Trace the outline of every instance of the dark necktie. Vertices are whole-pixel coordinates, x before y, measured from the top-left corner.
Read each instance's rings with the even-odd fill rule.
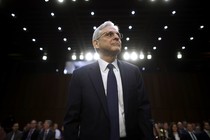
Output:
[[[31,138],[31,137],[33,130],[31,128],[28,134],[27,139],[28,140],[32,139]]]
[[[117,83],[115,75],[113,71],[113,67],[115,67],[111,64],[107,64],[109,65],[107,66],[109,69],[107,81],[107,99],[109,114],[110,123],[111,127],[110,140],[119,140],[119,119],[118,102],[118,96]]]

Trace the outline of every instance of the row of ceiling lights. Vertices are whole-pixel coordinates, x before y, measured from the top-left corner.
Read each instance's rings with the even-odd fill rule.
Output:
[[[152,59],[152,54],[149,52],[146,53],[146,54],[142,52],[138,53],[134,51],[132,52],[124,51],[122,55],[122,58],[127,61],[134,61],[147,59],[148,60]],[[98,53],[94,52],[85,52],[87,53],[82,53],[78,54],[74,53],[70,55],[70,57],[68,61],[72,60],[75,61],[90,61],[99,59],[99,57]],[[182,54],[179,50],[177,53],[177,59],[182,59]],[[42,56],[42,58],[45,62],[47,59],[47,53],[43,53],[45,54]]]

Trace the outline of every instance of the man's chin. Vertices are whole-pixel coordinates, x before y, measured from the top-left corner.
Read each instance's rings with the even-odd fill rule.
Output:
[[[117,51],[121,51],[121,46],[113,46],[112,49]]]
[[[121,47],[120,46],[116,46],[114,49],[114,50],[119,51],[121,51]]]
[[[108,50],[109,49],[105,50],[98,50],[101,51],[101,53],[104,53],[106,55],[117,56],[121,51],[121,47],[117,46],[119,47],[114,47]]]
[[[119,47],[120,48],[116,48],[112,50],[112,53],[116,55],[117,55],[121,52],[121,48]]]

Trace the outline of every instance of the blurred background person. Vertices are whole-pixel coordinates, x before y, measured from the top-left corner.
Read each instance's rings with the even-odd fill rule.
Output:
[[[55,140],[55,134],[53,130],[52,129],[52,121],[50,120],[45,120],[43,126],[43,132],[42,130],[40,134],[39,132],[39,135],[38,140]]]
[[[59,128],[58,129],[58,124],[56,123],[54,123],[53,127],[55,135],[55,140],[60,140],[61,138],[61,132]]]
[[[195,132],[193,128],[193,123],[188,122],[187,125],[186,131],[188,131],[184,134],[183,135],[183,139],[186,140],[199,140],[199,138],[197,134]]]
[[[15,122],[12,127],[12,131],[7,134],[6,139],[7,140],[21,140],[22,138],[22,133],[23,135],[22,131],[19,130],[19,123]]]
[[[183,140],[183,139],[180,132],[178,131],[178,127],[176,123],[172,123],[170,126],[169,132],[169,136],[168,134],[170,140]]]
[[[30,126],[28,130],[23,132],[23,135],[22,140],[37,140],[39,135],[39,131],[37,127],[37,121],[36,120],[32,120],[30,123]]]
[[[1,125],[0,123],[0,140],[5,140],[6,138],[6,133],[4,129]]]
[[[202,125],[200,136],[200,139],[203,140],[210,140],[210,126],[208,121],[204,121]]]

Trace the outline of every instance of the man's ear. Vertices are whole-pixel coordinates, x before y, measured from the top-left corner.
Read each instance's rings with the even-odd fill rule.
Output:
[[[92,43],[94,48],[97,49],[99,48],[99,44],[98,40],[93,40]]]

